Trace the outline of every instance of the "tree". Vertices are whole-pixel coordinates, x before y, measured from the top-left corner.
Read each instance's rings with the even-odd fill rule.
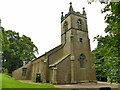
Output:
[[[24,35],[23,34],[21,38],[19,35],[19,33],[17,33],[14,31],[11,30],[5,31],[3,28],[2,33],[2,41],[3,55],[2,54],[3,58],[3,67],[7,68],[9,73],[13,73],[11,72],[18,68],[22,66],[23,65],[23,61],[25,60],[27,61],[31,61],[31,60],[36,58],[35,53],[38,53],[38,49],[37,48],[31,40],[30,38]]]
[[[92,51],[93,55],[96,68],[97,79],[101,81],[106,81],[108,80],[112,82],[113,81],[117,82],[116,81],[118,80],[115,80],[119,77],[118,74],[118,62],[117,53],[114,53],[117,51],[116,47],[115,49],[113,45],[114,39],[110,36],[108,35],[104,37],[100,36],[96,38],[98,41],[98,45],[96,49]]]
[[[100,36],[95,37],[96,40],[97,38],[98,44],[97,48],[93,51],[94,60],[95,60],[96,67],[98,78],[102,77],[103,76],[107,76],[111,82],[111,83],[114,82],[120,82],[120,2],[116,3],[112,2],[107,2],[106,6],[105,7],[102,11],[102,13],[106,13],[105,20],[108,25],[107,26],[105,29],[105,31],[108,35],[104,37]]]
[[[0,26],[0,68],[1,66],[2,68],[2,61],[1,63],[2,59],[2,28]],[[0,73],[1,71],[1,67],[0,69]]]

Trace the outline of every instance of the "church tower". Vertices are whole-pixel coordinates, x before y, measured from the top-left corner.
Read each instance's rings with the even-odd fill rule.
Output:
[[[86,11],[85,13],[85,8],[83,8],[83,12],[82,14],[79,12],[75,12],[72,6],[72,3],[70,2],[69,12],[64,16],[62,11],[61,20],[61,43],[66,46],[63,47],[65,47],[64,49],[64,53],[70,53],[71,55],[71,83],[88,82],[96,81],[95,70],[93,66],[92,58],[91,55],[90,42],[88,34],[87,22]]]

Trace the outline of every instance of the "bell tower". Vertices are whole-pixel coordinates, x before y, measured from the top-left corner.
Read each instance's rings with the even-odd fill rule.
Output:
[[[83,10],[82,14],[79,12],[75,12],[72,6],[72,3],[70,2],[69,12],[66,14],[64,16],[62,11],[61,15],[62,13],[61,18],[61,43],[66,46],[65,47],[64,51],[66,54],[66,52],[71,54],[71,83],[88,82],[96,81],[95,69],[93,65],[91,54],[90,42],[88,34],[87,22],[87,18],[85,10],[85,8],[83,8]]]

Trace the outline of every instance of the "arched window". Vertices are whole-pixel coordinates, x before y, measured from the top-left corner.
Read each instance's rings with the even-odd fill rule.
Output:
[[[77,22],[77,25],[78,29],[82,30],[82,22],[80,18]]]
[[[80,61],[80,68],[84,68],[85,66],[84,61],[85,63],[85,58],[84,54],[81,54],[79,59]]]
[[[68,24],[65,20],[64,26],[63,29],[64,27],[64,31],[65,33],[68,29]]]

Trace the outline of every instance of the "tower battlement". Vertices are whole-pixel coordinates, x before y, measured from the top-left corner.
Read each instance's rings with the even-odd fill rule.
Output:
[[[62,13],[61,18],[61,23],[63,21],[71,14],[85,18],[87,18],[86,15],[85,8],[83,6],[83,13],[81,15],[81,13],[77,11],[78,12],[75,12],[72,6],[72,2],[70,2],[69,12],[66,14],[64,16],[62,11],[61,15]]]

